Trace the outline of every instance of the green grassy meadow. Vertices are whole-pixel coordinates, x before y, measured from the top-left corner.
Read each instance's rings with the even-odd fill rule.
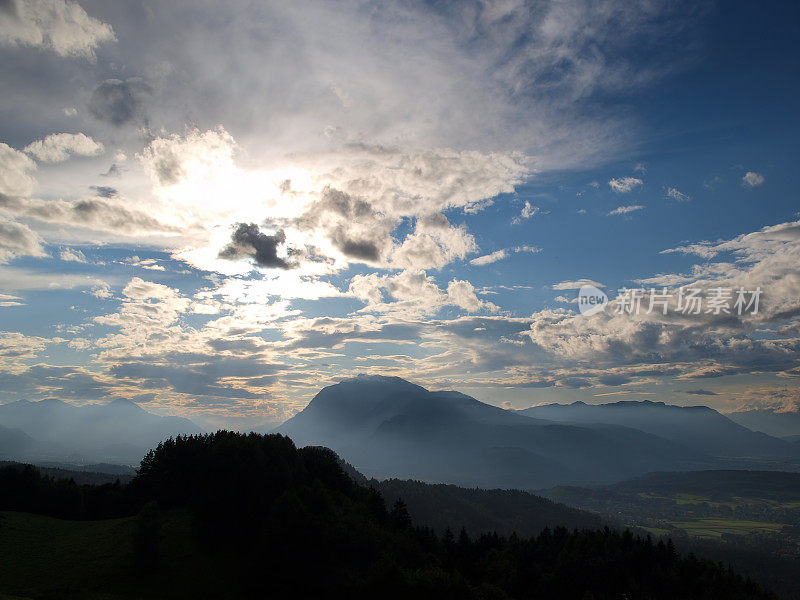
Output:
[[[225,568],[219,564],[211,565],[208,558],[202,556],[192,549],[190,516],[182,511],[163,515],[159,526],[158,566],[151,572],[137,571],[134,563],[133,538],[137,517],[89,521],[72,521],[25,513],[2,511],[0,515],[0,600],[73,598],[77,597],[97,600],[116,599],[152,598],[159,594],[141,596],[142,584],[153,590],[173,589],[170,597],[192,597],[205,596],[216,587],[214,574]],[[172,574],[168,579],[163,573]]]

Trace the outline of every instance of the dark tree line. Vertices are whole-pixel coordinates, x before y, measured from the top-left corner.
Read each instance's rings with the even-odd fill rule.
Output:
[[[46,515],[58,518],[76,520],[112,518],[126,516],[136,512],[137,505],[127,492],[126,487],[119,482],[98,485],[78,484],[72,479],[62,479],[43,474],[38,468],[24,464],[11,464],[0,469],[0,510],[18,511]]]
[[[224,573],[227,597],[307,597],[345,594],[354,598],[550,598],[562,600],[752,599],[773,597],[719,564],[678,555],[670,544],[639,538],[626,531],[546,529],[534,538],[488,534],[472,537],[465,530],[437,535],[432,529],[414,525],[402,498],[388,508],[378,490],[359,484],[345,474],[335,453],[323,448],[296,448],[289,437],[221,432],[208,435],[182,437],[164,442],[143,459],[138,475],[127,485],[81,486],[40,476],[34,469],[0,470],[0,509],[36,512],[66,518],[91,518],[138,514],[133,541],[140,571],[158,571],[160,514],[178,510],[192,513],[195,544],[199,551],[232,567]]]

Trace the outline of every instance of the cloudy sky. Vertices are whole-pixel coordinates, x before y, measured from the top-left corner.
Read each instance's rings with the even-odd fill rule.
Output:
[[[205,427],[281,421],[303,407],[321,386],[360,372],[400,375],[430,387],[457,389],[498,405],[521,407],[543,402],[649,400],[708,405],[724,410],[757,405],[796,411],[800,370],[800,204],[798,200],[798,10],[789,3],[540,1],[392,2],[242,2],[5,0],[0,12],[0,402],[54,397],[81,404],[125,396],[156,412],[189,416]],[[680,288],[748,290],[762,289],[758,311],[681,313],[676,293]],[[623,311],[619,289],[675,291],[667,310]],[[574,299],[585,283],[601,288],[613,299],[603,312],[581,316]]]

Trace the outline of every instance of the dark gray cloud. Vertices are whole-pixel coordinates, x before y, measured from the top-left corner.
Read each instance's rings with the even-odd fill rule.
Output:
[[[61,223],[78,226],[94,227],[107,231],[114,231],[131,235],[137,232],[180,232],[179,228],[164,224],[142,211],[125,208],[126,203],[119,198],[94,198],[71,201],[55,200],[27,199],[0,194],[0,208],[17,215],[33,218],[40,221]]]
[[[93,185],[89,188],[94,191],[96,195],[104,198],[111,198],[116,196],[119,194],[118,190],[112,187],[108,186],[97,186]]]
[[[6,393],[22,393],[30,397],[56,395],[60,398],[85,399],[95,399],[107,397],[110,391],[109,384],[101,380],[94,374],[78,366],[56,366],[44,364],[36,364],[19,373],[4,372],[0,373],[0,385]]]
[[[322,227],[331,243],[347,257],[370,262],[379,262],[385,252],[391,245],[391,224],[366,201],[334,188],[326,187],[323,191],[319,200],[297,221],[297,225],[302,228]]]
[[[14,0],[0,0],[0,14],[4,14],[15,19],[19,19],[19,13],[16,1]]]
[[[320,208],[326,208],[343,216],[349,218],[356,218],[370,216],[373,212],[371,206],[363,200],[351,197],[352,196],[334,188],[327,187],[323,190]]]
[[[208,361],[203,363],[188,365],[170,363],[154,364],[150,362],[132,361],[114,365],[109,370],[110,374],[119,379],[136,381],[141,385],[150,389],[159,389],[168,387],[177,392],[197,396],[221,397],[232,399],[252,399],[262,397],[246,389],[228,384],[222,380],[230,377],[244,379],[248,384],[257,385],[265,383],[267,377],[275,377],[284,367],[279,364],[266,364],[252,359],[224,358],[200,355]]]
[[[692,395],[706,395],[710,396],[714,395],[718,395],[717,393],[709,390],[701,389],[697,389],[695,390],[686,390],[684,393]]]
[[[557,383],[555,379],[537,379],[523,382],[506,384],[505,387],[514,388],[539,388],[554,387]]]
[[[45,255],[40,242],[38,235],[27,226],[22,223],[0,217],[0,264],[15,254],[22,255],[42,256]]]
[[[218,257],[227,260],[236,260],[244,258],[250,258],[259,266],[273,268],[290,269],[293,265],[277,255],[278,246],[285,244],[285,234],[281,229],[273,235],[262,233],[256,224],[238,223],[231,237],[231,242],[219,252]]]
[[[144,97],[153,90],[139,78],[131,78],[124,81],[117,79],[108,79],[95,86],[89,104],[89,110],[92,115],[99,119],[107,121],[117,126],[123,125],[140,115]]]
[[[598,380],[601,384],[609,386],[617,386],[625,384],[631,381],[630,378],[623,375],[615,374],[610,374],[599,377]]]
[[[375,262],[380,260],[381,254],[380,249],[375,242],[368,240],[357,240],[337,235],[342,232],[336,232],[332,240],[338,249],[339,249],[348,257],[371,261]]]
[[[591,382],[587,379],[576,377],[569,377],[561,380],[561,382],[564,386],[572,388],[582,388],[591,386]]]
[[[121,177],[121,173],[120,169],[117,164],[113,163],[109,168],[107,172],[99,174],[104,177],[117,177],[117,178]]]
[[[422,323],[390,323],[382,324],[378,327],[365,328],[349,319],[326,317],[321,317],[309,321],[306,326],[297,328],[292,332],[296,337],[286,348],[301,348],[326,349],[341,348],[344,343],[353,341],[376,342],[404,342],[420,340],[423,329]]]

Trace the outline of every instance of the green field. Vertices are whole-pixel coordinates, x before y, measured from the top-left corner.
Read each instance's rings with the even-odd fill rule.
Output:
[[[122,579],[126,562],[132,562],[132,549],[130,542],[133,529],[133,518],[99,521],[67,521],[41,516],[22,513],[2,512],[0,516],[0,583],[3,593],[37,597],[65,595],[78,590],[86,592],[108,588]]]
[[[756,532],[767,532],[776,533],[780,531],[784,524],[754,521],[747,521],[727,519],[704,518],[695,520],[683,521],[678,521],[670,523],[675,527],[684,530],[690,535],[707,538],[717,538],[725,534],[743,535]]]
[[[19,598],[56,598],[125,599],[159,597],[157,593],[144,596],[131,592],[135,589],[169,590],[169,597],[202,597],[215,588],[214,575],[224,570],[219,564],[211,565],[208,558],[202,557],[191,549],[190,519],[186,513],[170,513],[162,518],[159,534],[159,566],[154,572],[138,573],[134,567],[133,540],[136,517],[94,521],[71,521],[24,513],[0,512],[0,600]]]

